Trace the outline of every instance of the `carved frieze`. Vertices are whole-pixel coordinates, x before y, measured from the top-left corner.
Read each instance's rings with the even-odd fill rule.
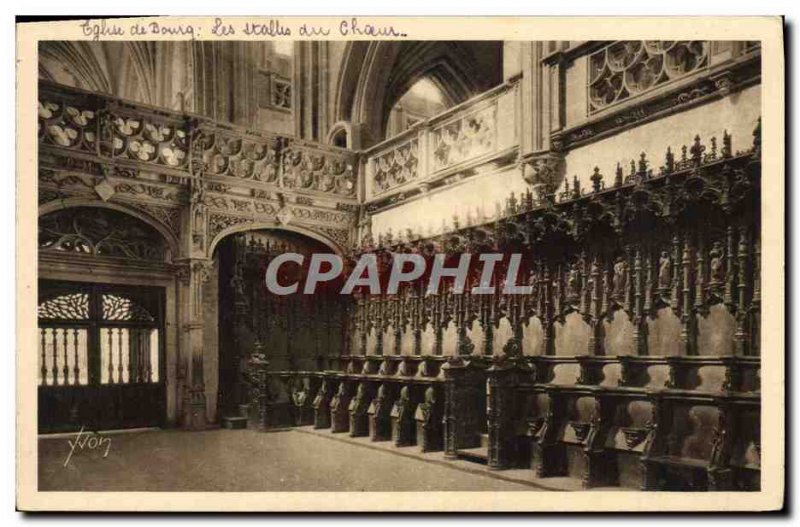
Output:
[[[278,211],[284,208],[294,221],[311,224],[325,224],[342,246],[349,244],[349,231],[357,212],[355,200],[357,163],[355,154],[344,150],[237,127],[166,110],[158,110],[100,95],[90,95],[43,81],[41,88],[39,109],[40,175],[43,202],[62,197],[91,195],[102,200],[117,200],[145,211],[177,234],[181,223],[181,210],[167,205],[188,206],[193,252],[198,255],[207,248],[208,240],[225,228],[225,224],[277,220]],[[329,204],[312,193],[327,193],[338,199]],[[348,204],[340,199],[354,200]]]
[[[40,205],[59,199],[63,199],[64,193],[59,191],[48,189],[44,189],[40,188],[38,194],[38,204]]]
[[[339,225],[352,225],[355,221],[355,217],[352,213],[320,209],[313,209],[301,207],[292,207],[291,210],[294,217],[300,220],[324,223],[327,224],[333,223]]]
[[[73,187],[82,187],[86,189],[92,189],[96,183],[97,178],[90,175],[52,170],[48,169],[39,169],[39,178],[40,184],[52,185],[59,189]]]
[[[179,199],[179,193],[178,189],[168,187],[144,184],[145,183],[135,183],[122,182],[113,186],[116,193],[127,194],[152,198],[165,201],[178,203]]]

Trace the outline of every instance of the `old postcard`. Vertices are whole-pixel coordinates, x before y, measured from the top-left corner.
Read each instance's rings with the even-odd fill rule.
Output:
[[[21,510],[344,511],[519,511],[776,510],[784,504],[784,85],[781,18],[350,18],[251,17],[90,19],[18,24],[18,163],[17,504]]]

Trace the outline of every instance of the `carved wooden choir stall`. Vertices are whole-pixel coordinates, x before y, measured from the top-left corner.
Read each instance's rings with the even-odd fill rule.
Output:
[[[597,170],[588,191],[567,182],[561,194],[510,196],[501,219],[426,238],[408,235],[399,241],[385,238],[375,245],[368,239],[361,252],[374,252],[384,263],[389,252],[437,253],[522,252],[533,257],[526,281],[534,290],[526,295],[424,294],[419,284],[411,283],[394,295],[357,295],[345,309],[349,316],[341,335],[344,354],[318,356],[319,369],[263,372],[251,389],[257,427],[304,425],[357,436],[484,463],[494,469],[529,467],[540,477],[569,476],[581,478],[585,487],[618,485],[644,489],[722,490],[759,488],[759,226],[760,130],[756,128],[753,149],[733,153],[729,135],[707,147],[698,137],[676,157],[668,150],[663,166],[654,170],[643,153],[626,174],[620,166],[609,184]]]

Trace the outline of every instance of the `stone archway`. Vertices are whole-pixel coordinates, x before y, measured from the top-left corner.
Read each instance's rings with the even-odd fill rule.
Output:
[[[284,225],[277,222],[248,222],[234,225],[218,232],[209,243],[208,250],[209,257],[213,257],[218,246],[224,239],[234,234],[261,230],[282,231],[298,234],[320,243],[335,253],[340,255],[345,253],[345,247],[325,235],[304,227],[293,225]]]
[[[84,424],[101,429],[164,425],[174,423],[177,394],[176,390],[177,332],[175,302],[174,260],[178,247],[174,237],[165,227],[146,215],[119,205],[75,198],[40,206],[38,221],[38,290],[40,303],[38,313],[40,371],[39,424],[41,430],[73,430]],[[67,309],[62,309],[64,299],[79,299]],[[48,309],[43,307],[54,298],[61,299]]]
[[[116,211],[132,217],[146,224],[157,231],[167,245],[169,255],[168,262],[181,256],[178,234],[162,221],[136,208],[122,204],[78,197],[62,199],[52,201],[39,205],[38,216],[40,218],[57,211],[79,208],[89,209],[94,208]]]
[[[285,252],[296,252],[304,255],[307,264],[312,253],[338,253],[338,248],[318,236],[274,226],[265,228],[250,228],[229,232],[214,244],[214,260],[218,270],[217,276],[205,284],[206,311],[213,303],[217,308],[217,332],[209,331],[204,335],[206,348],[215,345],[218,349],[217,378],[212,383],[217,384],[219,417],[231,423],[248,417],[252,401],[249,395],[254,357],[264,359],[268,371],[307,370],[324,369],[332,359],[341,353],[345,341],[346,311],[339,303],[349,301],[338,294],[338,290],[320,290],[313,296],[301,294],[302,288],[297,294],[279,297],[269,292],[264,285],[264,273],[269,260]],[[278,280],[294,280],[298,267],[289,264]],[[277,405],[290,403],[277,395]],[[206,316],[205,325],[210,328],[211,320]],[[289,411],[288,407],[282,410],[276,406],[276,412]],[[216,338],[217,343],[211,344],[210,338]]]
[[[385,135],[386,117],[393,104],[419,79],[427,76],[439,87],[451,105],[458,104],[502,82],[502,43],[495,42],[441,41],[412,41],[408,42],[390,41],[364,42],[359,41],[347,43],[337,85],[335,116],[337,120],[350,122],[353,136],[351,142],[354,148],[365,148],[381,141]]]

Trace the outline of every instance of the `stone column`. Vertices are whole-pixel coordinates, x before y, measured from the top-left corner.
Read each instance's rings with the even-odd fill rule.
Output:
[[[562,125],[559,105],[560,83],[562,72],[561,64],[554,60],[552,51],[561,45],[555,42],[536,41],[523,43],[521,54],[522,75],[520,81],[521,105],[522,117],[520,121],[520,146],[519,163],[523,178],[530,184],[537,205],[543,205],[546,199],[551,199],[563,179],[564,159],[563,153],[559,151],[559,144],[551,142],[551,133],[560,129]]]
[[[180,377],[182,381],[181,406],[181,426],[190,429],[204,429],[206,425],[206,405],[203,352],[204,348],[203,287],[208,280],[213,266],[212,262],[206,257],[207,239],[207,214],[204,184],[201,173],[190,180],[188,206],[184,208],[182,246],[184,257],[177,259],[179,280],[178,289],[181,355],[179,365]]]
[[[549,94],[549,67],[541,62],[547,53],[547,42],[541,41],[521,42],[521,71],[522,75],[520,81],[522,114],[521,125],[521,153],[525,158],[530,154],[544,151],[549,148],[550,99]]]
[[[180,262],[178,297],[181,306],[180,313],[181,334],[180,339],[181,358],[180,369],[182,382],[182,392],[181,423],[182,427],[192,429],[204,429],[206,425],[206,401],[203,368],[204,333],[203,310],[203,286],[208,280],[212,263],[206,259],[190,259]]]

